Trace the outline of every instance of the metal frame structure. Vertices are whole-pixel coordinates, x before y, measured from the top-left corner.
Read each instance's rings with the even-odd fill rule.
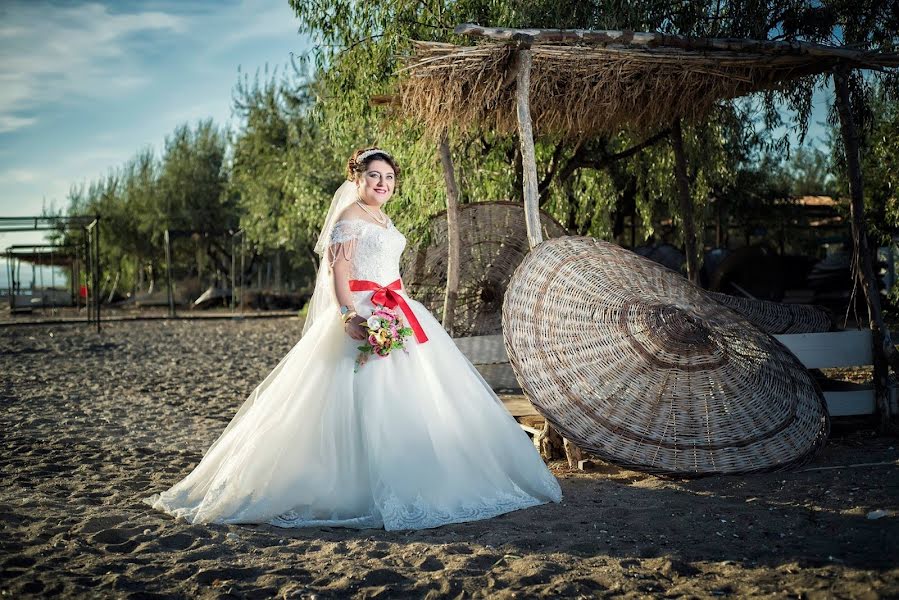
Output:
[[[101,295],[99,290],[101,269],[100,262],[100,215],[93,216],[65,216],[53,217],[47,216],[25,217],[0,217],[0,233],[51,231],[66,230],[73,227],[81,227],[85,233],[82,251],[84,263],[87,267],[87,276],[89,281],[87,303],[87,323],[96,323],[97,332],[101,332]],[[15,250],[25,247],[33,248],[44,247],[63,247],[62,245],[47,245],[10,246],[6,250],[8,272],[10,277],[10,309],[14,308],[14,284],[15,278],[12,272],[11,258],[15,257]]]

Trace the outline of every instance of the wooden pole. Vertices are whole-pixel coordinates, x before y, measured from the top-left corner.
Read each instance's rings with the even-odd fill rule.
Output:
[[[245,306],[245,265],[246,243],[246,236],[244,231],[241,237],[240,284],[240,294],[239,298],[240,306],[240,313],[243,317]]]
[[[447,197],[447,241],[448,247],[447,270],[447,279],[443,315],[443,325],[450,337],[454,337],[454,324],[455,308],[458,295],[459,282],[460,238],[458,208],[459,195],[448,137],[445,131],[439,141],[439,153],[446,185]]]
[[[542,234],[539,217],[539,195],[532,122],[529,103],[530,75],[532,60],[531,50],[525,46],[518,51],[516,82],[517,112],[518,127],[523,176],[523,197],[526,225],[529,247],[533,248],[542,242]],[[543,457],[548,460],[567,454],[561,437],[546,420],[542,431],[534,436],[534,443]]]
[[[895,371],[899,359],[889,331],[882,318],[879,293],[873,268],[871,251],[866,233],[864,217],[863,184],[860,160],[860,141],[851,104],[848,81],[850,73],[849,68],[843,67],[834,71],[837,106],[849,179],[851,227],[852,231],[854,271],[866,299],[873,346],[873,378],[881,431],[892,429],[890,397],[888,381],[888,359]]]
[[[516,83],[518,129],[522,161],[523,175],[523,196],[527,234],[530,249],[542,242],[542,233],[540,229],[538,184],[535,155],[532,123],[529,104],[530,76],[532,61],[531,49],[523,48],[517,51],[519,56]]]
[[[94,220],[95,260],[95,267],[96,266],[94,279],[95,285],[95,304],[97,333],[101,333],[101,304],[102,300],[100,292],[101,265],[100,254],[100,217],[98,214]]]
[[[697,265],[697,245],[693,209],[693,203],[690,192],[688,179],[686,158],[684,150],[680,118],[674,120],[671,130],[671,139],[675,157],[675,174],[678,190],[681,216],[683,227],[684,243],[686,258],[687,276],[690,281],[698,285],[699,281],[699,275]]]
[[[7,276],[8,286],[10,313],[14,312],[15,308],[15,275],[12,266],[12,253],[11,249],[7,248],[6,257]]]
[[[171,252],[170,234],[168,229],[166,229],[164,235],[166,267],[166,274],[168,291],[169,317],[175,317],[175,311],[172,275]]]

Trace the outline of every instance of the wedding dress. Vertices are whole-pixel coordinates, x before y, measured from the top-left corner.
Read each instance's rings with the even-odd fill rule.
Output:
[[[490,388],[427,309],[401,292],[395,292],[406,302],[398,313],[408,325],[410,310],[427,340],[406,339],[407,352],[396,350],[386,357],[373,356],[354,373],[358,342],[347,335],[337,312],[315,319],[299,341],[251,395],[191,473],[168,490],[145,500],[155,508],[196,523],[269,523],[279,527],[334,526],[396,530],[429,528],[447,524],[490,518],[503,513],[561,499],[561,490],[528,438]],[[386,228],[366,220],[339,220],[327,233],[331,245],[352,244],[351,278],[386,286],[400,278],[398,263],[407,239],[390,223]],[[356,310],[362,317],[371,315],[373,291],[353,292]]]

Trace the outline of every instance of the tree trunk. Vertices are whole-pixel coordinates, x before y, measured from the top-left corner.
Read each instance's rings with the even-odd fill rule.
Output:
[[[882,318],[880,302],[864,220],[863,182],[860,161],[859,134],[854,119],[848,84],[849,70],[844,67],[834,72],[837,105],[850,184],[850,207],[853,244],[853,270],[864,293],[868,309],[869,325],[872,331],[874,380],[875,394],[881,430],[885,432],[893,428],[888,380],[888,359],[896,371],[899,358],[889,332]]]
[[[445,131],[439,142],[439,153],[446,185],[447,197],[447,242],[448,246],[447,269],[447,279],[443,315],[443,325],[450,337],[454,337],[454,325],[455,307],[458,295],[459,281],[460,241],[458,210],[458,199],[459,195],[455,177],[455,173],[448,139],[448,135]]]
[[[697,245],[693,212],[693,204],[690,192],[680,119],[675,119],[671,129],[671,138],[675,156],[675,173],[679,195],[681,216],[683,226],[684,244],[686,258],[687,276],[690,281],[698,285],[699,281],[699,275],[697,265]]]

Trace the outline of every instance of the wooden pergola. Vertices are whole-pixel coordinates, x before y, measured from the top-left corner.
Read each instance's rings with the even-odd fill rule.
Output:
[[[765,90],[776,90],[801,77],[832,74],[850,181],[855,270],[866,297],[874,343],[875,390],[882,425],[887,428],[891,418],[887,382],[889,362],[899,374],[899,356],[882,318],[879,297],[865,229],[858,132],[850,99],[849,74],[856,69],[884,70],[899,67],[899,55],[808,43],[735,39],[699,39],[646,32],[488,28],[466,23],[455,28],[455,34],[478,39],[478,43],[466,46],[432,42],[414,42],[414,52],[405,65],[399,91],[404,114],[425,125],[437,138],[448,191],[449,255],[447,297],[443,324],[452,326],[452,306],[458,284],[458,230],[454,235],[458,197],[447,135],[451,131],[462,133],[482,129],[518,134],[523,166],[523,196],[529,244],[532,248],[542,241],[539,224],[538,181],[534,149],[535,136],[578,141],[600,134],[612,134],[625,130],[646,133],[667,129],[675,156],[674,173],[677,184],[689,279],[697,281],[697,243],[680,122],[703,119],[719,101]]]

